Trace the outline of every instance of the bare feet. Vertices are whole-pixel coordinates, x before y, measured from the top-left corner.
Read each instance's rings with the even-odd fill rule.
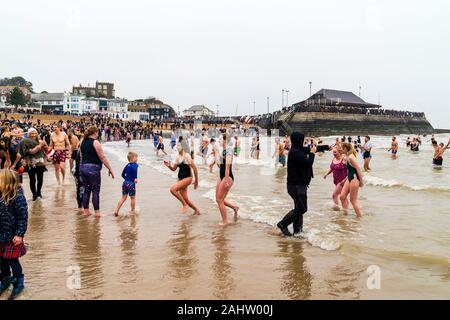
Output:
[[[189,206],[188,205],[184,205],[181,210],[181,214],[182,212],[183,214],[188,212]]]
[[[348,214],[348,210],[344,209],[343,212],[343,213],[346,217]]]
[[[114,216],[118,217],[119,216],[119,212],[117,211],[115,211],[114,214]]]
[[[193,215],[200,215],[201,214],[199,210],[195,210],[197,211],[194,211]]]
[[[340,209],[339,205],[335,205],[337,204],[333,205],[333,210],[335,211],[339,211]]]
[[[98,211],[95,212],[95,217],[100,218],[100,217],[104,217],[106,215]]]
[[[86,216],[88,216],[92,214],[89,210],[90,209],[84,209],[83,211],[83,215]]]
[[[228,221],[223,222],[223,221],[219,223],[219,226],[224,226],[228,225]]]
[[[238,212],[239,210],[239,206],[235,206],[233,209],[234,213],[234,218],[238,218],[239,216]]]

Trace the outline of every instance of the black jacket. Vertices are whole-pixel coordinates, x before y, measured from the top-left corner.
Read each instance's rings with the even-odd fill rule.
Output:
[[[304,135],[297,132],[291,133],[291,142],[292,146],[290,150],[288,155],[287,172],[287,183],[308,186],[313,176],[313,172],[312,168],[314,161],[315,155],[305,153],[303,145],[304,143]]]

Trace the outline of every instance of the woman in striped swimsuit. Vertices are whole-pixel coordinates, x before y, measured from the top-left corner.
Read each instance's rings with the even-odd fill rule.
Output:
[[[345,161],[346,161],[346,157],[342,154],[342,150],[336,147],[332,149],[334,157],[330,165],[330,169],[324,177],[325,180],[329,174],[333,173],[333,180],[335,188],[332,194],[332,198],[334,203],[334,209],[337,210],[339,209],[339,196],[347,179],[347,169]]]

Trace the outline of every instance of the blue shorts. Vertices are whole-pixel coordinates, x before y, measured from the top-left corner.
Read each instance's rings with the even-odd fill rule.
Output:
[[[127,196],[134,197],[136,194],[136,187],[134,182],[124,181],[122,185],[122,195],[129,195]]]

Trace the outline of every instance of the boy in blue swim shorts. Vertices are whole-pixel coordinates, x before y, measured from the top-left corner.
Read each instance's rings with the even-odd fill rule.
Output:
[[[138,181],[138,169],[137,158],[138,158],[137,154],[133,152],[129,152],[127,157],[129,162],[124,168],[122,172],[122,177],[124,180],[122,186],[122,197],[119,201],[116,209],[114,213],[115,217],[119,215],[119,211],[124,202],[126,201],[128,196],[130,196],[131,202],[131,210],[134,214],[135,210],[136,198],[136,185]]]

